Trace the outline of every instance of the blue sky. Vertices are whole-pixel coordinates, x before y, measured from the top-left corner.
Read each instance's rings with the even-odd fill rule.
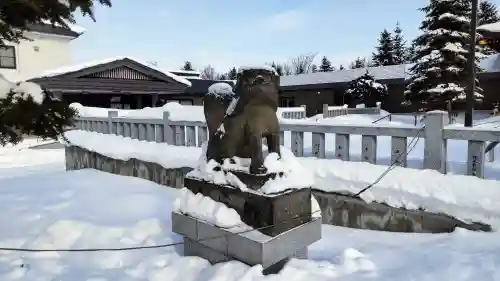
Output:
[[[317,53],[317,61],[325,54],[337,66],[342,63],[347,64],[358,56],[370,56],[380,33],[384,28],[393,29],[399,20],[405,36],[408,41],[418,35],[418,27],[424,15],[416,9],[427,4],[428,0],[301,0],[256,0],[250,1],[208,0],[183,1],[179,0],[113,0],[113,8],[97,7],[95,12],[97,20],[95,23],[87,18],[77,17],[77,24],[87,29],[86,33],[72,42],[72,54],[75,62],[80,62],[124,55],[155,62],[168,69],[179,69],[185,60],[191,61],[197,70],[210,63],[219,71],[225,71],[230,67],[251,64],[261,64],[271,61],[285,61],[300,54]],[[500,0],[494,1],[498,5]]]

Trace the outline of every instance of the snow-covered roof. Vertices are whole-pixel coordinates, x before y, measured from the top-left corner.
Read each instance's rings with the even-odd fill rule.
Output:
[[[183,74],[194,74],[201,75],[201,72],[200,71],[192,70],[169,70],[169,72]]]
[[[408,65],[395,65],[391,66],[371,67],[364,68],[340,70],[331,72],[319,72],[306,74],[283,76],[280,79],[280,86],[284,87],[291,86],[333,83],[339,83],[351,81],[363,75],[368,70],[370,74],[377,80],[394,79],[404,79]]]
[[[45,71],[42,74],[32,78],[51,77],[68,73],[75,72],[79,71],[83,69],[109,63],[120,60],[126,59],[131,60],[155,70],[158,71],[180,83],[187,85],[189,87],[191,86],[191,82],[184,78],[176,75],[168,71],[162,69],[147,62],[134,58],[126,56],[117,56],[119,57],[106,58],[99,60],[81,63],[58,68]]]
[[[496,23],[485,24],[478,27],[477,30],[480,31],[496,32],[500,32],[500,22],[496,22]]]
[[[305,85],[323,84],[334,83],[344,83],[349,82],[363,75],[368,70],[370,75],[374,76],[375,80],[406,79],[411,73],[410,69],[415,64],[403,64],[401,65],[397,65],[373,67],[369,67],[354,69],[348,69],[329,72],[320,72],[296,75],[284,76],[280,77],[280,86],[285,87]],[[484,69],[485,72],[500,72],[500,54],[494,54],[483,58],[480,62],[480,67]]]
[[[67,25],[71,31],[75,32],[81,35],[82,34],[87,31],[86,30],[86,29],[82,27],[75,24],[73,24],[65,20],[64,21]],[[52,23],[48,20],[41,20],[41,22],[48,25],[52,25]],[[62,25],[55,23],[54,26],[59,27],[63,27]]]

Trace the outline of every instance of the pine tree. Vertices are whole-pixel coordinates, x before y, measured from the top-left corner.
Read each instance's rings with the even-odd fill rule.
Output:
[[[189,61],[185,61],[184,66],[183,65],[182,70],[188,71],[192,71],[195,69],[192,67],[192,63]]]
[[[84,1],[78,0],[70,0],[58,1],[50,0],[28,1],[17,1],[1,0],[0,9],[0,46],[4,45],[6,41],[17,42],[21,39],[25,39],[23,36],[23,32],[28,29],[30,25],[37,24],[42,24],[48,21],[49,22],[68,28],[68,23],[75,23],[75,17],[74,12],[79,9],[83,16],[87,16],[95,21],[93,9],[96,3],[106,6],[111,7],[111,0],[88,0]]]
[[[278,63],[278,64],[273,61],[271,64],[271,68],[272,67],[277,71],[275,72],[279,75],[277,76],[283,76],[284,74],[284,72],[283,65]]]
[[[394,63],[397,64],[403,64],[407,62],[406,50],[406,42],[405,42],[399,22],[397,22],[396,27],[394,30],[393,43],[393,49]]]
[[[500,20],[497,7],[494,3],[484,0],[479,3],[478,20],[478,25],[482,25],[486,24],[499,22]]]
[[[372,55],[372,61],[374,66],[379,66],[394,65],[395,63],[394,46],[392,37],[391,33],[384,29],[380,36],[379,40],[379,44],[376,48],[377,51]]]
[[[316,64],[312,64],[311,68],[311,72],[314,73],[318,72],[318,68]]]
[[[323,56],[321,61],[321,65],[319,67],[319,71],[322,72],[329,72],[333,71],[333,68],[330,60],[325,56]]]
[[[23,140],[25,135],[39,136],[43,139],[56,139],[60,137],[66,139],[63,134],[65,129],[73,125],[73,119],[77,112],[66,103],[62,102],[33,82],[21,82],[13,83],[0,74],[0,145],[4,146],[9,143],[15,144]],[[76,0],[55,1],[49,0],[41,0],[37,1],[1,1],[0,8],[0,46],[4,45],[7,41],[16,43],[27,39],[22,35],[30,26],[43,24],[47,22],[69,28],[68,23],[75,23],[74,12],[78,9],[81,13],[95,21],[93,10],[95,2],[111,8],[111,0],[88,0],[84,1]]]
[[[415,56],[416,58],[416,50],[417,46],[415,40],[413,40],[411,44],[407,49],[406,47],[405,56],[405,61],[408,63],[415,63],[416,61]]]
[[[230,69],[228,73],[228,79],[231,80],[236,80],[237,78],[237,71],[235,67],[234,67]]]
[[[382,101],[388,94],[387,86],[379,83],[375,81],[374,77],[373,77],[367,70],[365,74],[355,79],[350,82],[346,91],[346,95],[349,95],[351,101],[354,101],[364,103],[368,107],[375,107],[377,102]]]
[[[31,82],[24,82],[12,83],[0,74],[0,125],[0,147],[9,143],[16,144],[24,139],[24,135],[32,135],[40,137],[43,139],[57,139],[59,137],[65,138],[63,134],[65,129],[73,125],[73,118],[77,112],[66,103],[54,98],[52,94],[45,91],[36,84]]]
[[[478,17],[478,26],[486,24],[495,23],[500,21],[500,18],[498,14],[498,10],[495,4],[485,0],[480,2],[479,6]],[[494,54],[497,52],[491,48],[487,45],[479,45],[478,47],[479,51],[485,55],[489,55]]]
[[[416,109],[425,110],[446,110],[449,104],[455,104],[463,102],[465,98],[465,83],[467,75],[467,62],[470,26],[470,4],[468,0],[449,1],[431,0],[429,5],[421,9],[426,15],[420,26],[423,34],[415,39],[416,48],[416,63],[409,71],[413,74],[409,79],[409,83],[405,92],[406,104],[411,105]],[[477,88],[474,98],[478,101],[482,100],[481,89]],[[476,56],[475,65],[478,70],[478,60]]]
[[[361,57],[357,57],[355,61],[350,64],[350,68],[353,69],[362,68],[366,67],[366,59]]]

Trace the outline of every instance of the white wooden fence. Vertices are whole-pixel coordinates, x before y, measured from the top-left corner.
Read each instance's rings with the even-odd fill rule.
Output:
[[[428,112],[426,118],[426,127],[406,126],[397,127],[390,125],[316,125],[287,122],[280,125],[281,133],[281,140],[283,145],[285,131],[291,131],[291,150],[297,156],[304,156],[304,133],[308,132],[312,133],[312,155],[319,158],[326,158],[325,134],[335,134],[335,157],[342,160],[350,161],[350,135],[362,135],[362,161],[376,164],[377,154],[377,136],[391,136],[391,162],[403,167],[407,167],[407,139],[416,137],[425,138],[424,159],[424,168],[437,170],[446,174],[446,144],[449,139],[468,141],[467,162],[467,174],[479,177],[484,177],[485,156],[485,141],[500,141],[500,130],[490,130],[470,128],[445,127],[448,121],[447,112]],[[184,146],[200,146],[208,137],[206,123],[199,121],[173,121],[169,119],[169,112],[164,112],[163,118],[153,119],[119,118],[116,111],[110,111],[107,118],[97,117],[77,117],[75,125],[77,129],[108,134],[114,134],[135,139],[156,142],[164,142],[171,145]]]

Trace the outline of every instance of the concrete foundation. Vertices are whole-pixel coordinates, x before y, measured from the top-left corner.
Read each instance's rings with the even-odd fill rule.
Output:
[[[273,237],[265,235],[256,230],[238,234],[238,231],[233,231],[220,228],[197,219],[177,212],[172,212],[172,231],[184,236],[184,252],[185,256],[199,256],[213,263],[223,262],[231,260],[238,260],[251,266],[261,264],[265,270],[265,273],[271,273],[279,271],[290,258],[307,258],[307,247],[321,238],[321,219],[315,219],[309,222],[296,227]]]

